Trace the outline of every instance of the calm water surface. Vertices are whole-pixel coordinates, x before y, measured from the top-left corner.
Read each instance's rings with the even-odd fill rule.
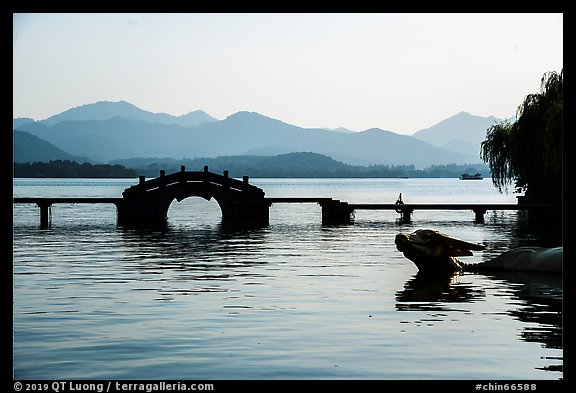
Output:
[[[135,230],[117,227],[115,205],[53,205],[51,228],[39,229],[39,209],[34,205],[14,205],[13,287],[14,297],[14,377],[18,379],[507,379],[562,379],[562,289],[559,277],[533,274],[489,275],[466,273],[449,280],[421,280],[414,265],[394,248],[394,235],[422,228],[436,229],[465,240],[487,244],[487,249],[463,260],[478,263],[517,245],[557,245],[545,235],[551,231],[532,227],[521,212],[486,212],[485,224],[475,224],[473,211],[415,211],[410,224],[400,224],[397,213],[386,211],[359,211],[351,225],[322,227],[320,206],[313,204],[275,204],[270,209],[270,225],[264,229],[228,231],[221,227],[219,205],[213,200],[190,198],[171,204],[168,225],[162,229]],[[353,203],[393,203],[402,191],[404,203],[516,203],[515,194],[499,194],[489,179],[474,181],[444,179],[250,179],[270,197],[330,197]],[[117,197],[136,180],[50,179],[14,179],[14,196]]]

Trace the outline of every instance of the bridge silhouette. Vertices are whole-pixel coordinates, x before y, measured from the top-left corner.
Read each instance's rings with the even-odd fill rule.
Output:
[[[209,172],[207,165],[202,172],[188,172],[183,165],[181,171],[166,175],[164,171],[160,171],[160,177],[148,180],[140,175],[138,184],[124,190],[122,199],[116,203],[119,225],[164,223],[167,219],[167,214],[171,203],[175,200],[179,202],[188,197],[200,197],[210,201],[213,197],[221,207],[223,223],[267,223],[269,218],[269,207],[265,199],[265,194],[263,190],[253,185],[249,184],[248,177],[244,176],[242,181],[229,177],[228,170],[222,175]]]
[[[243,176],[242,180],[230,178],[227,170],[221,175],[209,171],[206,165],[203,171],[186,171],[182,165],[180,171],[167,175],[162,169],[158,178],[146,180],[144,176],[139,176],[139,183],[124,190],[121,198],[109,198],[23,197],[13,198],[14,203],[34,203],[40,207],[40,227],[50,226],[50,208],[55,203],[112,203],[117,206],[117,225],[126,226],[156,225],[167,223],[169,206],[175,199],[179,202],[190,197],[200,197],[210,201],[213,197],[219,205],[222,213],[222,224],[233,224],[243,226],[266,226],[269,222],[269,208],[273,203],[318,203],[322,210],[322,225],[351,223],[355,210],[393,210],[400,214],[401,222],[410,222],[413,211],[417,209],[430,210],[472,210],[475,215],[475,221],[479,223],[483,222],[485,212],[489,210],[540,210],[552,208],[548,205],[521,204],[352,204],[331,198],[300,197],[274,198],[267,198],[263,189],[250,184],[248,176]]]

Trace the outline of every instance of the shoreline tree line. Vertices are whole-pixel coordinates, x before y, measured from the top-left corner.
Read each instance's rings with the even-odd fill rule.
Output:
[[[201,171],[206,164],[211,172],[218,173],[228,170],[230,176],[240,178],[245,175],[255,178],[425,178],[447,178],[458,177],[463,173],[480,173],[485,176],[490,176],[488,166],[481,164],[459,165],[461,164],[435,165],[418,170],[412,165],[380,165],[358,166],[345,164],[323,155],[315,153],[291,153],[275,156],[236,156],[188,159],[181,160],[141,158],[137,159],[119,160],[123,163],[98,164],[82,163],[66,160],[55,160],[48,162],[14,163],[14,178],[131,178],[139,176],[158,177],[161,169],[169,173],[178,172],[183,164],[190,171]]]
[[[79,163],[75,161],[63,160],[54,160],[49,162],[18,163],[14,163],[14,170],[13,174],[14,178],[126,178],[138,176],[135,170],[126,168],[121,165],[103,164]]]

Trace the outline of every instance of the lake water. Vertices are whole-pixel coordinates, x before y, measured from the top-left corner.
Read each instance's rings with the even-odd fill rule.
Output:
[[[163,229],[128,229],[116,226],[116,207],[111,204],[53,205],[50,228],[39,228],[39,208],[30,204],[14,204],[13,249],[14,379],[230,379],[539,380],[562,380],[562,289],[559,277],[533,274],[493,275],[465,273],[450,280],[423,280],[416,276],[416,266],[395,249],[394,235],[422,228],[436,229],[462,239],[487,244],[487,250],[462,258],[466,263],[487,260],[508,249],[523,245],[559,246],[549,234],[560,230],[531,226],[524,214],[514,211],[487,211],[484,224],[474,223],[473,211],[414,211],[411,223],[400,223],[398,214],[390,211],[358,211],[352,225],[321,226],[321,207],[315,204],[273,204],[268,228],[232,231],[221,228],[219,205],[214,201],[192,197],[170,205],[168,225]],[[251,179],[250,183],[263,188],[268,197],[330,197],[351,203],[394,203],[401,191],[405,203],[516,203],[516,194],[500,194],[489,180],[461,181],[457,179]],[[138,182],[132,179],[14,179],[13,196],[120,197],[124,189]]]

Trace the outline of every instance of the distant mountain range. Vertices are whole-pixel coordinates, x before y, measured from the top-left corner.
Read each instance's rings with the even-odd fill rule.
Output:
[[[195,111],[182,116],[173,116],[163,113],[154,113],[142,110],[129,103],[122,102],[99,102],[70,109],[41,121],[29,119],[14,119],[14,162],[28,162],[32,156],[38,161],[45,160],[39,152],[51,152],[51,159],[71,159],[70,157],[82,157],[93,162],[102,162],[139,157],[166,157],[175,159],[243,155],[275,155],[296,152],[312,152],[322,154],[350,165],[414,165],[420,168],[434,165],[480,163],[479,147],[489,127],[500,120],[493,117],[481,117],[462,112],[427,129],[419,131],[412,136],[404,135],[375,128],[359,132],[351,132],[341,129],[335,130],[302,128],[252,112],[238,112],[220,121],[201,111]],[[48,142],[54,149],[44,145],[40,149],[35,145]],[[29,152],[35,148],[37,153]],[[66,157],[58,154],[71,155]]]
[[[429,128],[418,131],[412,135],[421,140],[450,151],[459,152],[479,156],[480,152],[480,144],[485,139],[487,129],[491,126],[498,123],[502,120],[492,116],[486,117],[475,116],[465,112],[461,112],[456,115],[444,120],[437,124]]]
[[[195,126],[204,123],[212,122],[217,120],[201,110],[197,110],[181,116],[175,116],[164,113],[155,113],[143,110],[125,101],[113,102],[105,101],[101,101],[96,103],[83,105],[78,107],[72,108],[61,113],[50,117],[42,121],[42,123],[51,126],[61,122],[72,121],[97,120],[108,120],[117,117],[139,120],[144,122],[166,124],[175,124],[185,126]]]

